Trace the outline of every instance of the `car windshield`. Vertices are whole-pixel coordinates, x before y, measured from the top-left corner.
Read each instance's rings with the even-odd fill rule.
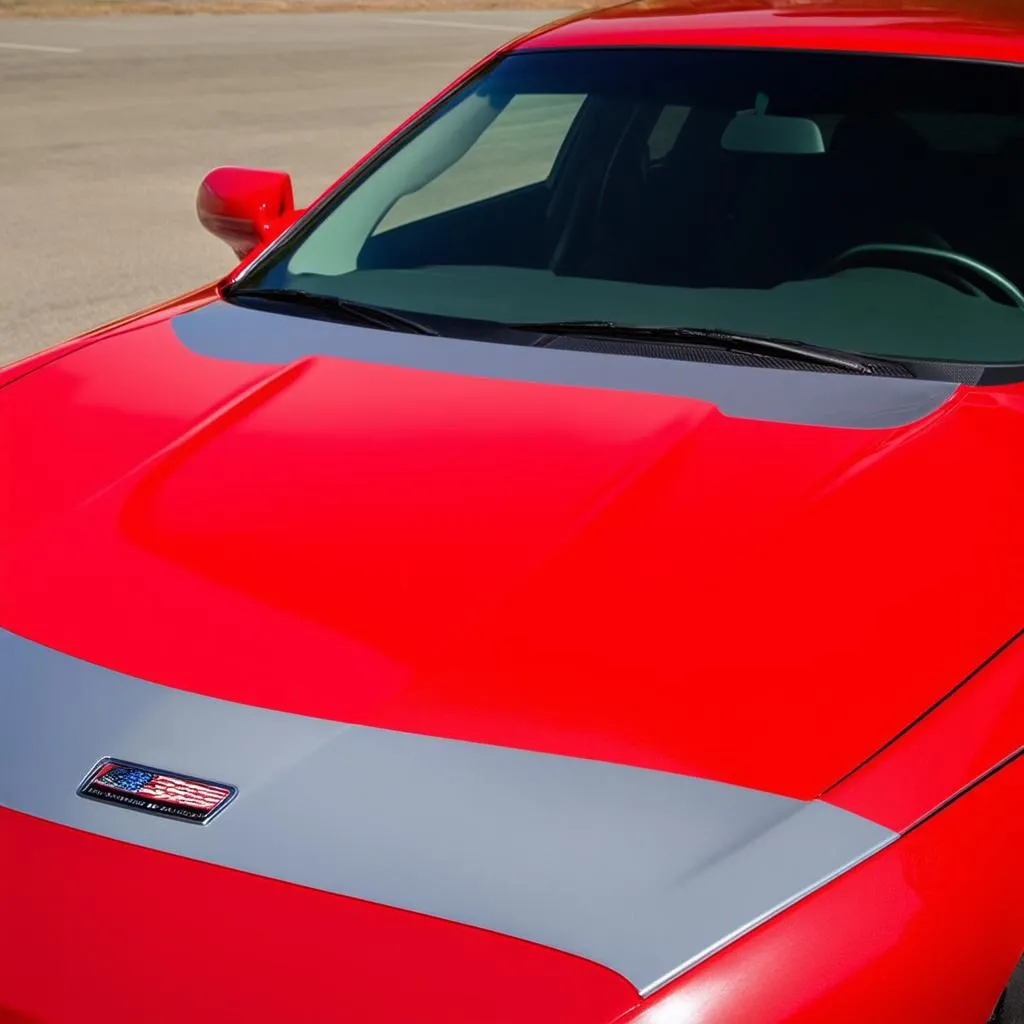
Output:
[[[292,289],[400,311],[423,322],[502,325],[578,321],[738,332],[899,359],[987,364],[1024,362],[1024,71],[1014,66],[946,60],[793,51],[625,48],[524,51],[505,56],[457,91],[375,157],[243,277],[234,294],[253,288]]]

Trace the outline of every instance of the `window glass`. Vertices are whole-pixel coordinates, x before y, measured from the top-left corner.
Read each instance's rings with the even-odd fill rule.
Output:
[[[657,161],[665,158],[675,145],[690,112],[690,107],[675,105],[667,105],[662,110],[653,128],[647,144],[648,148],[648,156],[651,161]]]
[[[442,104],[334,197],[325,209],[253,267],[241,285],[293,288],[431,317],[459,321],[471,337],[475,324],[577,320],[729,330],[911,360],[1024,363],[1024,69],[1012,65],[841,53],[661,47],[523,51],[507,56]]]
[[[513,97],[467,152],[449,168],[415,192],[400,198],[377,226],[374,233],[543,181],[547,178],[583,99],[582,95],[546,95],[524,94]]]

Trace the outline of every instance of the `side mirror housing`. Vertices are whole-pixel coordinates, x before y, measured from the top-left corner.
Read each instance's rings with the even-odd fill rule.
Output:
[[[213,235],[228,244],[238,258],[242,259],[255,249],[277,237],[296,217],[291,178],[286,172],[234,167],[222,167],[210,171],[201,182],[196,201],[197,214],[201,224]]]

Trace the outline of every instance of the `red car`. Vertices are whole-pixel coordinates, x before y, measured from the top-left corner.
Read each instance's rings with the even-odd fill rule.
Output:
[[[0,372],[0,1022],[319,1022],[451,1024],[980,1024],[1024,1021],[1024,269],[1024,12],[1016,1],[894,0],[854,7],[816,0],[642,0],[557,22],[490,55],[388,138],[305,211],[295,211],[286,174],[232,168],[211,172],[198,194],[199,218],[244,260],[224,281],[89,333]]]

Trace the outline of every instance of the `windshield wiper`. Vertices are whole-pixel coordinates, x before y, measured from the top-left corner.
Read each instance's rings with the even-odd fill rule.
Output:
[[[722,330],[694,327],[640,326],[604,321],[577,320],[528,323],[511,323],[504,325],[513,329],[534,331],[555,335],[576,335],[632,341],[648,340],[724,349],[758,355],[783,357],[815,364],[831,366],[848,372],[870,375],[878,372],[873,366],[846,353],[810,344]],[[890,362],[870,357],[875,364]]]
[[[389,330],[436,336],[438,332],[427,325],[387,309],[335,296],[288,288],[241,288],[227,290],[224,297],[235,300],[254,299],[284,304],[330,314],[332,319]]]

